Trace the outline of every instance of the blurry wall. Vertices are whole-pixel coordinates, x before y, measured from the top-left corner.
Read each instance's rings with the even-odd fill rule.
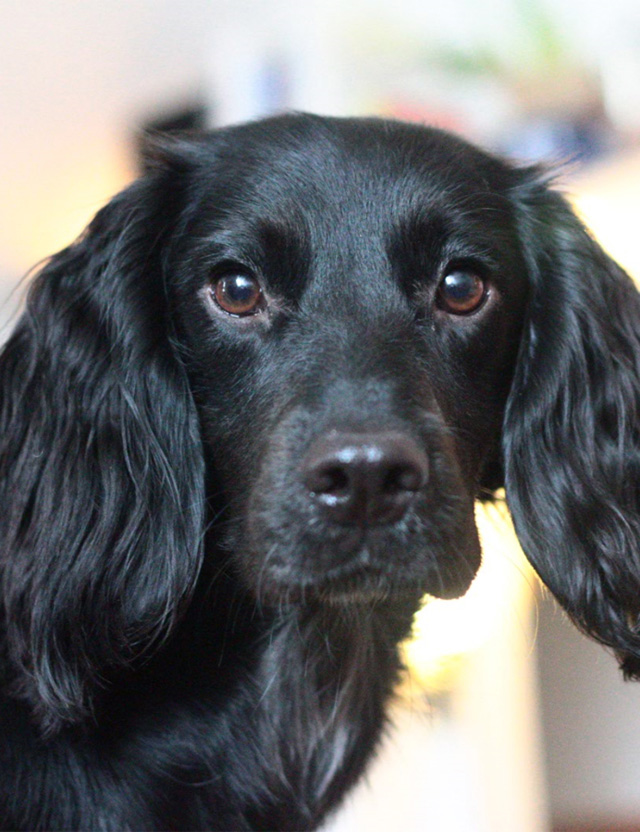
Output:
[[[581,635],[566,619],[552,599],[547,597],[541,600],[538,634],[538,657],[548,794],[556,824],[576,829],[587,822],[598,824],[597,829],[612,831],[619,828],[640,830],[640,684],[623,683],[615,661],[603,648]]]
[[[44,0],[22,0],[18,3],[0,2],[0,279],[16,281],[33,263],[71,240],[105,199],[122,186],[131,175],[130,141],[132,129],[148,112],[198,95],[203,85],[203,63],[211,28],[212,4],[206,0],[129,0],[48,2]]]

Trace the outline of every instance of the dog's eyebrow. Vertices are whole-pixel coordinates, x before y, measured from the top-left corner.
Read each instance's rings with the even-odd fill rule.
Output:
[[[455,212],[441,210],[437,207],[420,206],[397,221],[387,235],[386,248],[388,258],[397,270],[397,278],[405,288],[414,287],[417,275],[421,281],[429,275],[436,276],[447,261],[474,261],[482,263],[485,268],[493,273],[498,272],[505,259],[510,259],[509,250],[505,250],[503,234],[481,223],[473,224],[468,221],[462,222]],[[402,267],[397,269],[397,263]]]
[[[264,222],[260,224],[257,237],[262,254],[263,270],[266,280],[277,284],[275,288],[291,297],[298,298],[307,280],[312,256],[310,236],[307,224],[300,215],[292,218],[288,223],[278,222]]]
[[[301,293],[306,282],[312,258],[309,230],[302,216],[292,216],[287,222],[275,219],[232,218],[208,234],[200,237],[197,246],[202,257],[213,265],[221,261],[240,262],[256,270],[272,289],[295,300]]]
[[[436,262],[440,260],[454,229],[450,220],[440,211],[430,211],[426,209],[417,209],[408,213],[397,221],[387,234],[386,247],[391,262],[399,258],[413,258],[418,254],[421,261]]]

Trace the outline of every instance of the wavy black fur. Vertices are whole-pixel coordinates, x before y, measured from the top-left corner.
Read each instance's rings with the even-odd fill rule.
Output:
[[[480,562],[472,504],[504,483],[520,539],[535,568],[579,626],[617,652],[627,675],[640,675],[638,542],[640,302],[631,281],[599,248],[537,169],[517,169],[441,131],[387,122],[289,116],[213,133],[156,149],[147,174],[100,211],[81,239],[46,263],[30,287],[26,309],[0,356],[0,622],[0,824],[7,829],[313,829],[360,775],[381,734],[385,708],[400,670],[397,648],[425,591],[448,597],[464,592]],[[334,435],[392,437],[428,470],[403,510],[382,524],[363,523],[363,510],[340,520],[304,486],[311,458]],[[267,303],[254,317],[231,318],[217,305],[210,290],[220,275],[238,271],[260,281]],[[442,277],[457,269],[479,275],[489,289],[483,303],[470,315],[452,315],[437,298]]]

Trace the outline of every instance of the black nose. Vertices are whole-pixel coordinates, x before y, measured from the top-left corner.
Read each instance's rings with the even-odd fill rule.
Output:
[[[426,454],[412,438],[399,432],[361,433],[345,433],[334,431],[317,440],[312,446],[303,464],[304,481],[315,502],[319,504],[332,522],[348,525],[382,525],[396,522],[403,516],[428,478],[429,466]]]

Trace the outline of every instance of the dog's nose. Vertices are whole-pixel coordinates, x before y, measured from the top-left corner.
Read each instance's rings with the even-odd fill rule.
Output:
[[[412,438],[399,432],[361,433],[346,433],[334,431],[318,439],[312,446],[303,464],[304,481],[315,502],[319,504],[332,522],[345,525],[381,525],[394,523],[402,517],[428,479],[429,465],[426,454]]]

